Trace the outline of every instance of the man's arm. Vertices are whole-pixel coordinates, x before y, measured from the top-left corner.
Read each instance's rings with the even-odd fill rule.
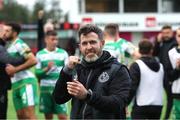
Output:
[[[167,72],[168,76],[170,76],[171,79],[169,79],[173,81],[179,78],[180,76],[180,69],[174,68],[176,69],[170,70],[171,71]]]
[[[38,37],[37,41],[38,39],[38,50],[41,50],[43,47],[44,43],[43,38],[44,40],[44,32],[43,28],[44,24],[43,20],[44,12],[45,11],[42,10],[38,11],[38,32],[37,30],[38,36],[36,37]]]
[[[141,56],[141,54],[139,52],[137,47],[132,43],[128,41],[124,42],[123,48],[125,52],[125,55],[128,54],[134,59],[135,59],[135,60],[140,58]]]
[[[5,48],[6,47],[0,46],[0,62],[4,64],[11,64],[15,66],[19,65],[24,63],[25,61],[24,57],[14,57],[9,54]]]
[[[34,53],[30,53],[26,56],[26,60],[25,63],[24,63],[20,65],[15,67],[9,64],[8,66],[7,64],[6,71],[9,75],[13,75],[18,72],[29,68],[36,64],[37,62],[37,61],[34,55],[32,54]]]
[[[160,50],[160,45],[162,41],[161,34],[162,33],[159,33],[154,42],[153,56],[157,56],[158,57]]]
[[[66,71],[67,69],[65,67],[61,70],[60,75],[60,76],[56,83],[55,88],[53,92],[53,96],[55,101],[57,104],[61,104],[65,103],[71,99],[73,97],[68,93],[67,86],[67,82],[72,80],[72,75],[70,74],[65,73],[68,71]]]
[[[43,68],[42,69],[41,61],[38,54],[36,55],[37,63],[35,68],[35,72],[36,76],[40,79],[43,78],[50,69],[54,66],[54,62],[49,62],[47,66]]]
[[[172,79],[169,79],[172,81],[177,80],[180,76],[180,59],[177,59],[176,62],[176,68],[175,66],[174,70],[170,62],[168,63],[170,64],[166,64],[169,66],[167,70],[167,72],[168,76]],[[169,55],[169,57],[170,57],[170,56]]]
[[[136,92],[140,82],[140,70],[138,65],[136,62],[132,64],[129,69],[132,80],[130,92],[128,99],[128,104],[130,104],[130,103],[136,94]]]

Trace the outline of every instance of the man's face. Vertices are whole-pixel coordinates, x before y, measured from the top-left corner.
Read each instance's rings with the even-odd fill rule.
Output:
[[[180,44],[180,30],[179,28],[176,32],[176,40],[179,46]]]
[[[93,62],[97,60],[100,56],[102,51],[102,48],[104,44],[104,40],[99,40],[98,35],[96,33],[92,32],[91,32],[86,35],[81,34],[80,39],[80,50],[83,55],[84,59],[88,62]]]
[[[5,25],[4,28],[4,33],[3,38],[8,41],[9,41],[13,40],[13,36],[14,32],[13,33],[12,27]]]
[[[170,29],[163,29],[161,33],[162,33],[162,39],[166,41],[170,40],[173,36],[173,31]]]
[[[52,36],[47,36],[45,39],[45,41],[47,48],[51,49],[49,50],[54,50],[56,47],[58,43],[58,41],[57,36],[51,35]]]

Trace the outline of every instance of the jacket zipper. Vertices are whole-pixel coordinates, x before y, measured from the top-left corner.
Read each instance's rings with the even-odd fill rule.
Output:
[[[87,105],[87,103],[86,103],[83,109],[82,118],[83,120],[85,116],[85,112]],[[87,85],[89,84],[87,84],[92,73],[92,71],[91,69],[87,79],[86,83],[86,87],[87,89]]]
[[[85,119],[85,112],[87,105],[86,103],[83,109],[83,113],[81,114],[83,114],[82,119]]]

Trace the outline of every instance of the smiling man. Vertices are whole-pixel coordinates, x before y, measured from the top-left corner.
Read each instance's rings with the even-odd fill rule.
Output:
[[[80,50],[83,56],[82,60],[77,56],[70,56],[67,65],[61,70],[59,79],[56,84],[55,89],[53,93],[55,100],[58,104],[64,103],[72,99],[71,119],[121,119],[125,118],[125,108],[130,87],[130,77],[126,67],[118,62],[115,58],[111,56],[109,52],[102,50],[104,43],[102,30],[96,26],[92,25],[86,25],[81,27],[79,31],[80,44],[79,45]],[[73,80],[73,76],[76,71],[77,80]]]

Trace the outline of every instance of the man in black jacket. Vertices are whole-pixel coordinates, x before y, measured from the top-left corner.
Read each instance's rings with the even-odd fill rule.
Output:
[[[155,42],[154,51],[153,55],[156,56],[163,65],[165,73],[164,86],[167,96],[167,106],[165,115],[165,119],[168,119],[171,111],[173,101],[172,96],[171,86],[172,86],[171,78],[168,74],[168,72],[171,68],[169,67],[171,66],[170,61],[168,55],[168,51],[173,48],[173,47],[177,45],[177,43],[173,35],[173,31],[171,27],[172,26],[166,25],[162,27],[162,29]]]
[[[7,111],[7,105],[8,101],[7,94],[8,89],[12,88],[11,87],[11,83],[10,78],[7,74],[5,70],[5,68],[7,64],[18,65],[22,64],[25,61],[24,58],[20,57],[21,58],[17,58],[10,56],[6,50],[5,45],[5,41],[1,38],[3,38],[3,33],[4,32],[0,31],[0,119],[6,119]]]
[[[130,77],[128,73],[127,68],[123,65],[117,62],[117,60],[111,56],[109,52],[102,50],[104,43],[102,30],[97,27],[93,25],[85,25],[79,30],[80,46],[80,50],[83,56],[82,60],[76,56],[70,56],[67,64],[61,71],[59,79],[56,84],[53,94],[55,101],[59,104],[65,103],[72,98],[72,104],[71,117],[69,118],[76,119],[125,119],[125,107],[127,103],[127,100],[130,87]]]

